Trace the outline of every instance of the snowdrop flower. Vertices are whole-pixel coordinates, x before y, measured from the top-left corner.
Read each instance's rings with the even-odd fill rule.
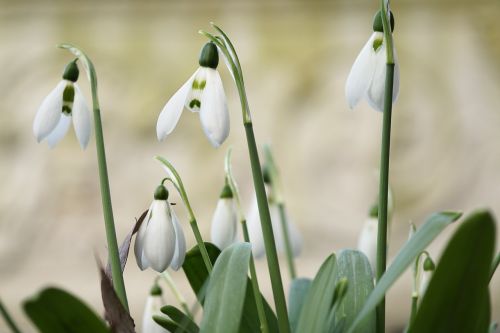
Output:
[[[265,252],[265,248],[262,230],[256,197],[254,197],[250,211],[248,215],[248,219],[247,223],[249,232],[249,236],[252,247],[252,251],[255,258],[260,258],[264,256]],[[286,245],[281,220],[279,207],[276,202],[269,197],[269,191],[266,186],[266,190],[268,194],[269,206],[273,232],[276,244],[277,250],[282,253],[286,253]],[[296,257],[300,254],[302,247],[302,238],[297,228],[290,220],[285,212],[289,237],[292,249],[293,256]]]
[[[366,220],[358,240],[358,250],[365,254],[368,259],[374,275],[376,271],[377,242],[378,232],[378,219],[377,215],[370,214],[370,217]]]
[[[387,56],[380,10],[375,17],[373,25],[373,33],[359,54],[354,63],[347,79],[345,90],[347,100],[350,108],[354,108],[360,101],[361,99],[366,98],[370,106],[379,111],[383,112]],[[393,102],[396,100],[399,92],[399,67],[395,50],[394,51],[394,60],[395,64],[393,90]],[[394,30],[394,19],[391,12],[390,17],[391,30]]]
[[[157,186],[154,196],[154,200],[138,232],[135,243],[134,250],[137,263],[140,269],[143,270],[149,267],[158,272],[164,272],[169,266],[176,271],[182,266],[185,257],[186,249],[185,237],[178,219],[168,201],[168,192],[164,185]]]
[[[72,121],[76,135],[82,149],[85,149],[90,139],[91,127],[90,111],[76,82],[79,75],[79,71],[75,60],[67,65],[63,74],[62,79],[43,101],[38,110],[33,123],[33,132],[38,142],[47,139],[48,145],[52,148],[64,137],[68,130]]]
[[[200,67],[189,79],[172,97],[166,104],[160,114],[157,123],[157,134],[158,140],[163,141],[174,129],[180,117],[184,107],[193,112],[199,112],[202,127],[211,144],[216,148],[222,144],[229,134],[229,115],[226,102],[226,98],[219,73],[216,69],[219,61],[218,51],[216,45],[209,41],[202,49],[199,60]]]
[[[420,275],[419,288],[419,297],[423,296],[425,292],[435,269],[435,265],[431,258],[427,255],[422,266],[423,270],[421,276]]]
[[[214,244],[222,250],[234,243],[236,241],[237,231],[237,217],[235,204],[232,191],[229,185],[226,183],[221,193],[212,219],[211,230],[211,239]]]
[[[146,301],[143,317],[142,328],[142,333],[168,333],[170,332],[159,325],[153,320],[153,315],[161,315],[160,309],[164,304],[162,296],[162,291],[160,287],[155,284],[152,288],[148,297]]]

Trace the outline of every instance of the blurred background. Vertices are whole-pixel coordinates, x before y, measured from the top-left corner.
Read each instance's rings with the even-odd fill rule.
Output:
[[[120,243],[142,211],[149,207],[155,187],[166,174],[152,157],[158,153],[173,162],[182,176],[205,238],[209,237],[209,225],[223,181],[223,161],[226,150],[233,146],[233,167],[247,209],[253,196],[250,171],[237,92],[225,65],[220,66],[231,116],[231,134],[222,147],[214,151],[202,132],[197,115],[185,111],[174,133],[163,143],[157,142],[155,128],[158,114],[168,99],[197,70],[199,50],[207,40],[196,31],[210,28],[209,21],[214,21],[228,33],[237,48],[244,72],[258,144],[270,143],[281,172],[289,213],[304,237],[303,253],[297,261],[299,276],[313,277],[326,255],[344,248],[356,248],[358,234],[376,196],[382,114],[372,111],[364,101],[355,111],[350,111],[344,97],[344,84],[353,61],[371,33],[372,18],[379,1],[221,1],[2,1],[0,5],[0,178],[0,297],[26,332],[34,331],[21,310],[20,302],[48,285],[63,287],[80,296],[101,314],[102,308],[95,257],[106,258],[105,238],[93,136],[86,151],[81,151],[71,128],[66,138],[51,151],[45,143],[37,144],[32,132],[32,121],[42,100],[58,82],[71,54],[54,47],[62,41],[80,45],[92,58],[97,70],[113,203],[118,238]],[[410,221],[420,226],[432,212],[448,209],[467,211],[486,206],[500,217],[500,23],[500,2],[493,0],[460,1],[450,0],[398,1],[391,4],[396,17],[395,40],[401,68],[400,96],[394,108],[390,179],[396,203],[390,239],[391,258],[407,239]],[[153,271],[140,272],[132,254],[124,274],[133,318],[140,325],[145,298],[155,276]],[[410,312],[411,276],[407,272],[388,294],[388,332],[401,332]],[[500,274],[494,276],[492,289],[493,319],[500,319]],[[257,264],[264,293],[272,304],[266,264],[261,261]],[[428,249],[436,260],[455,226],[449,229]],[[195,299],[181,271],[171,274],[190,302]],[[190,248],[194,242],[181,204],[174,208],[183,221]],[[84,74],[79,82],[90,104],[90,90]],[[284,259],[281,265],[287,289],[290,283]],[[167,300],[176,305],[174,297],[167,293]],[[0,332],[8,329],[0,319]],[[173,195],[173,201],[180,203],[179,196]]]

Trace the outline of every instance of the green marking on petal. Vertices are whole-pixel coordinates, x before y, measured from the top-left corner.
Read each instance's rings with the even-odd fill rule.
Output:
[[[203,90],[205,88],[206,84],[206,80],[199,82],[197,80],[193,80],[192,87],[193,90]]]
[[[189,107],[192,109],[196,108],[194,107],[201,108],[201,102],[197,99],[192,99],[189,104]]]
[[[67,105],[69,104],[64,104],[62,107],[62,113],[69,116],[70,115],[71,115],[72,110],[72,106],[71,104]]]
[[[199,83],[199,87],[202,91],[205,87],[206,85],[206,80],[202,80],[204,81],[201,81],[200,85]]]
[[[373,48],[376,53],[379,50],[383,43],[383,38],[378,38],[374,40],[373,44]]]
[[[64,90],[62,98],[63,102],[62,109],[62,113],[67,114],[65,115],[70,115],[72,111],[72,107],[74,100],[75,93],[74,86],[71,84],[67,84]]]

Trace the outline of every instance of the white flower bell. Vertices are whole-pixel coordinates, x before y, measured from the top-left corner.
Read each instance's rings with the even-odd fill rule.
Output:
[[[85,149],[89,141],[91,132],[91,118],[89,109],[79,88],[76,82],[79,75],[79,71],[75,60],[69,63],[66,67],[62,79],[43,101],[38,110],[33,123],[33,132],[38,142],[47,139],[48,144],[52,148],[64,137],[68,130],[72,120],[76,135],[82,149]]]
[[[162,291],[160,287],[155,284],[152,288],[148,297],[146,303],[143,315],[142,328],[142,333],[168,333],[170,332],[159,325],[153,320],[153,316],[161,314],[160,310],[164,303],[162,296]]]
[[[256,198],[255,196],[247,220],[250,241],[252,245],[253,256],[258,259],[264,256],[265,252],[265,246],[259,212]],[[273,232],[276,244],[277,250],[282,253],[286,253],[286,246],[281,219],[279,206],[269,196],[269,191],[266,185],[266,190],[268,195],[269,207]],[[302,249],[302,238],[297,228],[290,220],[285,211],[288,233],[293,257],[297,257],[300,253]]]
[[[378,220],[377,215],[372,215],[366,220],[358,240],[358,250],[365,254],[369,262],[372,269],[374,275],[376,271],[377,249],[378,225]]]
[[[221,193],[212,219],[211,230],[211,240],[218,248],[222,250],[234,243],[237,239],[237,217],[235,204],[232,191],[230,187],[227,183]]]
[[[154,196],[154,200],[137,234],[134,249],[136,260],[140,269],[143,270],[149,267],[156,271],[161,273],[169,267],[177,271],[182,265],[184,261],[186,252],[186,244],[183,231],[178,219],[168,201],[168,190],[162,185],[157,187]]]
[[[359,54],[354,63],[347,79],[345,90],[346,98],[351,109],[359,103],[361,99],[366,98],[370,106],[379,111],[383,112],[387,56],[380,10],[375,17],[373,25],[373,33]],[[399,92],[399,67],[395,50],[394,48],[394,63],[395,61],[393,88],[393,102],[396,100]],[[394,30],[394,20],[391,12],[390,17],[391,30]]]
[[[160,114],[157,123],[157,134],[158,140],[163,141],[174,129],[180,117],[184,107],[193,112],[199,112],[200,116],[200,120],[205,134],[212,145],[216,148],[220,146],[228,136],[230,124],[225,94],[220,76],[216,69],[219,61],[218,51],[216,45],[210,42],[205,45],[202,50],[199,61],[200,67],[189,79],[171,98],[166,104]]]

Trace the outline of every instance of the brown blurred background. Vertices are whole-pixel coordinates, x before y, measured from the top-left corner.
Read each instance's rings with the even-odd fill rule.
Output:
[[[197,116],[185,111],[174,133],[164,143],[157,143],[155,129],[157,116],[166,101],[197,68],[198,51],[206,40],[196,32],[201,28],[210,29],[209,21],[217,22],[230,35],[238,51],[245,76],[258,144],[271,143],[282,173],[289,210],[304,237],[304,250],[297,263],[300,276],[312,277],[325,257],[334,250],[356,247],[357,236],[377,191],[381,115],[364,104],[350,112],[344,97],[344,83],[352,63],[371,33],[371,21],[379,1],[214,1],[160,1],[0,1],[0,180],[0,296],[26,331],[34,331],[21,311],[20,302],[45,286],[54,285],[69,289],[101,312],[98,278],[94,255],[105,258],[106,251],[93,136],[86,152],[80,150],[72,130],[54,150],[35,142],[31,124],[39,104],[60,79],[64,66],[72,57],[54,46],[63,41],[81,46],[90,56],[97,68],[113,204],[118,237],[122,241],[137,216],[150,204],[153,190],[165,173],[152,157],[159,153],[173,162],[181,173],[204,236],[209,237],[209,224],[223,180],[223,158],[228,146],[233,146],[234,169],[247,207],[253,192],[237,92],[225,66],[220,66],[231,115],[231,135],[219,150],[212,149],[202,131]],[[500,216],[500,60],[500,1],[419,1],[399,0],[392,3],[396,18],[395,39],[401,67],[401,93],[394,109],[391,166],[391,181],[396,201],[390,248],[391,257],[406,240],[410,220],[420,225],[430,213],[448,208],[465,212],[485,206]],[[132,255],[124,275],[132,313],[139,327],[145,298],[155,274],[151,271],[140,272]],[[390,332],[400,332],[409,315],[411,278],[408,273],[388,292],[388,326]],[[497,272],[492,287],[493,319],[500,320],[500,276]],[[271,294],[265,262],[258,262],[261,284],[271,302]],[[453,228],[444,233],[429,249],[436,260]],[[190,301],[195,299],[181,272],[172,275]],[[175,209],[183,219],[189,246],[195,244],[180,204]],[[79,81],[90,104],[89,86],[83,75]],[[289,282],[284,260],[282,267],[287,287]],[[0,319],[0,332],[8,330]],[[175,299],[167,293],[167,299],[175,305]]]

